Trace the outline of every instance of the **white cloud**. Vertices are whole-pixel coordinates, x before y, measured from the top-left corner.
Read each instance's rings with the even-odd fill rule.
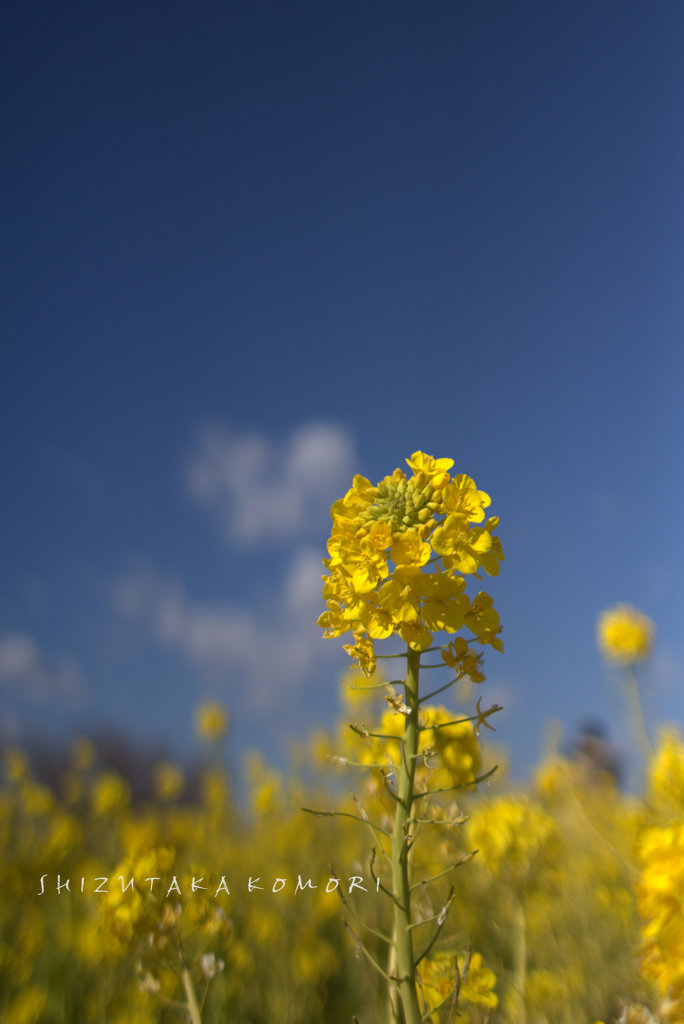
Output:
[[[189,495],[206,508],[216,520],[226,541],[246,543],[274,542],[318,532],[332,502],[349,488],[356,463],[354,444],[349,434],[339,426],[323,423],[313,423],[301,427],[280,443],[274,443],[259,434],[235,434],[218,424],[207,425],[200,430],[197,443],[185,466],[184,479]]]
[[[339,654],[337,646],[324,641],[315,620],[323,607],[321,595],[321,560],[319,552],[304,547],[296,554],[277,594],[255,610],[224,603],[203,603],[191,599],[178,581],[161,575],[148,567],[139,568],[121,577],[113,587],[113,601],[120,615],[143,626],[163,645],[182,654],[188,661],[214,680],[224,679],[231,688],[239,688],[252,707],[277,706],[290,698],[313,669],[329,661],[331,655]]]
[[[80,687],[80,677],[74,661],[66,655],[50,656],[41,651],[38,645],[29,635],[19,632],[7,632],[0,635],[0,685],[14,686],[34,696],[59,695],[73,695]]]

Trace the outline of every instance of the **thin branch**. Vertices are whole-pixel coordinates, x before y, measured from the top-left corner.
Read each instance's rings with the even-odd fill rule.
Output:
[[[352,683],[346,683],[347,687],[351,690],[363,692],[364,691],[371,691],[395,685],[403,685],[403,680],[391,680],[393,681],[382,682],[360,686]]]
[[[494,704],[487,710],[474,715],[456,720],[452,720],[447,722],[421,726],[421,731],[427,731],[431,729],[435,730],[474,721],[478,721],[482,722],[483,716],[488,717],[498,711],[502,710],[501,706]]]
[[[394,901],[395,901],[394,893],[385,886],[379,879],[379,874],[376,874],[375,869],[376,850],[374,846],[372,847],[371,858],[369,864],[369,868],[371,876],[376,884],[376,888],[381,890]],[[381,846],[381,851],[386,860],[391,863],[391,858]]]
[[[461,860],[451,865],[437,874],[428,878],[412,884],[411,889],[412,891],[429,885],[465,864],[479,851],[474,849],[470,853],[463,855]]]
[[[409,818],[407,824],[429,824],[456,827],[469,821],[470,819],[468,815],[460,814],[458,816],[452,819],[430,818]]]
[[[347,817],[362,822],[386,837],[391,838],[390,834],[379,826],[370,821],[367,817],[358,816],[348,812],[311,809],[312,808],[302,807],[300,809],[315,816],[338,816]]]
[[[436,913],[426,918],[416,921],[412,922],[409,926],[409,930],[413,930],[422,926],[430,923],[438,919],[442,911],[441,910]]]
[[[392,798],[396,802],[400,801],[398,795],[391,787],[389,779],[393,774],[396,778],[396,769],[392,769],[387,771],[383,770],[381,772],[385,790]]]
[[[367,732],[367,737],[371,738],[375,738],[394,741],[401,744],[401,736],[394,735],[390,734],[383,734],[371,732]]]
[[[419,703],[422,704],[432,699],[436,696],[457,683],[464,677],[462,676],[457,676],[442,686],[428,694],[420,698]],[[433,668],[438,666],[429,666]]]
[[[401,652],[396,654],[377,654],[376,657],[385,659],[403,657],[407,657],[407,652]],[[434,646],[419,652],[421,655],[433,652],[442,650],[442,646]]]
[[[364,928],[373,935],[388,945],[393,945],[393,939],[378,930],[375,929],[363,921],[355,907],[349,902],[342,889],[339,885],[337,891],[340,899],[345,907]],[[331,877],[339,878],[331,867]]]
[[[378,972],[390,983],[391,979],[387,973],[378,963],[366,947],[362,940],[358,937],[349,924],[344,918],[343,920],[343,924],[352,937],[355,943],[357,948],[364,952],[365,955]]]
[[[482,775],[478,776],[473,779],[466,782],[417,793],[414,795],[414,799],[433,796],[441,793],[448,792],[476,785],[489,779],[494,773],[498,769],[498,765],[496,765]]]
[[[358,799],[355,794],[352,794],[352,798],[356,806],[360,812],[360,820],[366,822],[371,829],[381,832],[386,838],[391,838],[390,833],[386,831],[379,826],[374,825],[370,820],[365,810]]]
[[[344,766],[374,769],[383,771],[387,770],[394,771],[394,766],[386,763],[372,762],[365,762],[353,761],[345,757],[337,755],[330,755],[329,760],[334,763]]]
[[[455,890],[452,885],[449,896],[438,916],[438,923],[434,933],[426,948],[414,963],[416,967],[429,953],[442,930],[446,921],[449,910],[455,897]]]

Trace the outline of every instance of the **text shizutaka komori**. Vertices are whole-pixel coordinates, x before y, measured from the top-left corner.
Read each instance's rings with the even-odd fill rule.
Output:
[[[46,881],[50,876],[44,873],[40,879],[40,888],[37,895],[43,895],[52,890],[59,895],[66,893],[103,894],[119,890],[124,893],[140,889],[154,895],[165,897],[182,896],[184,892],[193,894],[202,891],[212,892],[215,899],[221,894],[231,895],[231,890],[224,875],[210,886],[205,884],[205,877],[193,877],[180,883],[176,875],[172,876],[170,883],[159,876],[151,876],[140,881],[134,877],[114,876],[103,876],[87,879],[84,875],[76,879],[72,889],[72,879],[57,874],[53,885]],[[249,893],[257,891],[269,891],[276,894],[285,891],[297,893],[322,888],[326,894],[345,889],[348,894],[358,890],[366,893],[370,891],[364,884],[363,876],[353,875],[344,880],[332,875],[326,880],[315,883],[310,877],[305,880],[298,874],[296,882],[285,877],[276,877],[271,883],[261,884],[261,877],[249,877],[243,888]],[[381,879],[377,878],[373,887],[378,893]]]

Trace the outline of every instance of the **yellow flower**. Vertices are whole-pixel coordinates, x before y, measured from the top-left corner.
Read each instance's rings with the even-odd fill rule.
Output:
[[[200,705],[196,710],[195,719],[197,733],[201,739],[210,742],[216,742],[222,739],[227,733],[229,718],[228,712],[218,701],[208,700]]]
[[[92,796],[93,809],[97,815],[106,816],[124,810],[130,802],[131,793],[128,784],[119,776],[105,771],[96,780],[93,787]]]
[[[598,639],[599,645],[608,660],[617,664],[627,666],[646,659],[650,656],[654,630],[654,624],[646,615],[635,608],[626,604],[621,604],[602,613],[598,625]]]
[[[437,487],[442,486],[448,479],[448,472],[454,464],[453,460],[448,458],[436,459],[419,451],[417,451],[406,461],[408,465],[416,474],[421,473]]]
[[[477,813],[473,815],[469,831],[469,840],[479,853],[484,866],[496,876],[500,873],[519,884],[529,878],[538,860],[555,836],[556,831],[554,821],[543,809],[526,798],[512,795],[493,799],[479,806]]]
[[[466,966],[466,957],[462,954],[456,955],[443,951],[425,960],[420,970],[421,990],[428,1011],[436,1008],[451,997],[455,990],[457,972],[463,979],[463,973]],[[498,1004],[498,998],[495,992],[496,978],[493,971],[485,966],[481,954],[473,953],[468,964],[466,976],[460,985],[458,995],[459,1001],[490,1009],[495,1008]]]
[[[648,769],[650,802],[661,811],[684,818],[684,743],[678,731],[673,727],[666,727],[662,731]]]
[[[426,756],[426,763],[430,765],[430,784],[433,789],[471,783],[480,770],[480,746],[471,722],[455,722],[455,714],[442,707],[426,707],[420,717],[421,731],[421,748],[435,751],[435,757]]]
[[[442,648],[442,657],[446,665],[457,670],[459,677],[467,676],[474,683],[482,682],[485,678],[481,670],[481,663],[482,655],[472,650],[463,637],[456,637],[451,643]]]
[[[4,767],[6,775],[10,782],[17,784],[22,782],[28,778],[30,774],[28,758],[21,749],[13,747],[8,747],[4,753]]]
[[[47,1003],[47,991],[41,986],[33,984],[23,989],[5,1008],[8,1015],[5,1019],[12,1024],[38,1024]]]
[[[503,553],[499,540],[492,535],[498,524],[497,516],[484,521],[484,509],[491,503],[488,495],[478,490],[473,480],[463,473],[450,479],[451,459],[438,459],[417,450],[406,462],[413,473],[410,478],[399,468],[375,485],[363,477],[355,476],[350,491],[331,507],[332,527],[327,546],[323,592],[326,609],[317,621],[329,638],[352,632],[355,642],[344,647],[369,676],[375,669],[375,641],[397,634],[416,652],[431,648],[436,632],[455,633],[465,626],[473,629],[479,641],[501,650],[499,618],[488,595],[479,593],[472,606],[465,592],[465,577],[481,570],[496,576]],[[474,655],[468,665],[477,673]]]
[[[358,661],[359,666],[366,675],[370,677],[374,674],[376,662],[373,643],[371,638],[357,637],[355,645],[343,645],[343,649]]]
[[[653,980],[662,996],[672,999],[684,998],[684,858],[684,825],[680,823],[668,826],[652,826],[643,830],[638,847],[638,856],[643,868],[637,888],[638,909],[644,921],[640,950],[641,968],[644,974]]]
[[[452,513],[462,515],[471,522],[481,522],[485,519],[483,509],[491,505],[491,499],[485,492],[477,490],[475,483],[470,477],[464,474],[459,474],[443,489],[443,500],[445,509]]]
[[[154,783],[156,794],[161,801],[174,801],[182,793],[184,782],[182,773],[178,767],[172,763],[164,761],[157,764],[154,770]]]
[[[431,788],[449,787],[471,783],[480,769],[480,746],[471,722],[455,720],[454,713],[441,706],[431,706],[421,711],[419,718],[420,732],[418,769],[425,777]],[[384,711],[373,738],[364,738],[358,760],[367,765],[380,765],[397,768],[401,765],[404,718],[401,712],[392,708]]]
[[[74,770],[79,773],[85,773],[94,765],[96,754],[95,746],[91,740],[83,737],[76,737],[73,742],[71,751],[72,755],[72,761]]]

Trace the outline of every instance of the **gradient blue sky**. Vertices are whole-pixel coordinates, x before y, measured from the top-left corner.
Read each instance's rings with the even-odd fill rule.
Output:
[[[632,601],[657,620],[658,638],[645,699],[650,720],[684,718],[682,602],[682,423],[684,11],[680,3],[449,3],[45,4],[15,4],[3,31],[3,346],[0,661],[3,733],[12,737],[108,723],[186,754],[192,749],[192,709],[203,696],[219,696],[233,711],[233,755],[250,746],[282,759],[290,739],[338,713],[337,679],[347,657],[315,628],[329,504],[359,471],[377,480],[417,448],[454,460],[492,495],[507,561],[491,589],[504,622],[505,656],[488,655],[487,694],[504,705],[496,737],[509,746],[518,777],[537,759],[549,718],[560,720],[568,737],[587,714],[604,718],[625,751],[630,741],[614,688],[594,646],[598,611],[617,601]]]

